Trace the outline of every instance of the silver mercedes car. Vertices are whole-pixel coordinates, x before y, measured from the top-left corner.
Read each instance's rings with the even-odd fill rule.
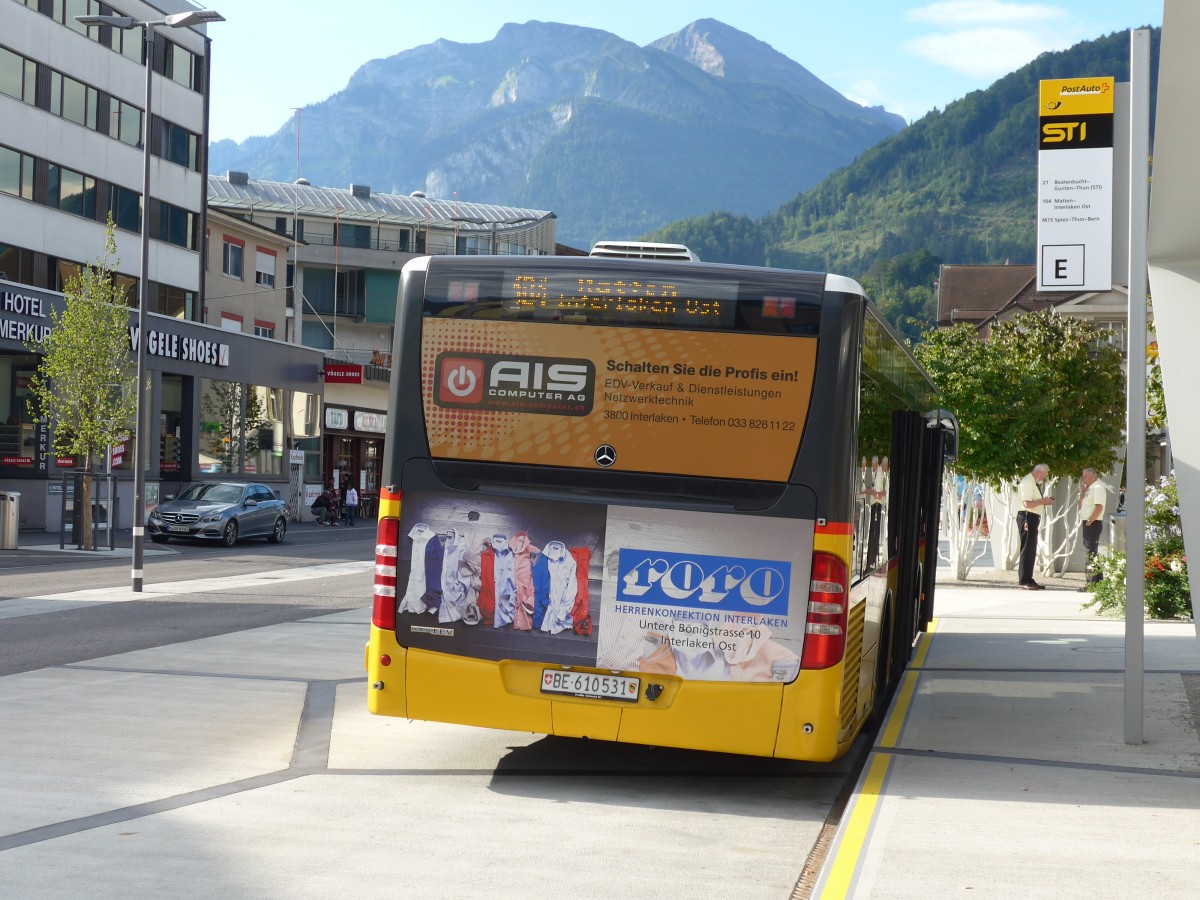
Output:
[[[220,541],[231,548],[242,537],[266,537],[272,544],[281,542],[287,532],[288,507],[266,484],[214,482],[210,483],[194,483],[176,497],[157,506],[147,517],[146,530],[152,541],[165,544],[171,537]]]

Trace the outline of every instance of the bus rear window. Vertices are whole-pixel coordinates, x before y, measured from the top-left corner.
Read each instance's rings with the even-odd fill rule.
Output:
[[[634,261],[614,272],[611,259],[603,269],[573,260],[564,266],[543,258],[515,264],[510,260],[495,260],[485,267],[476,259],[465,265],[453,260],[433,262],[426,286],[424,312],[426,316],[591,325],[817,335],[823,281],[820,275],[788,272],[786,282],[778,280],[778,273],[732,267],[697,267],[675,262],[654,264]]]

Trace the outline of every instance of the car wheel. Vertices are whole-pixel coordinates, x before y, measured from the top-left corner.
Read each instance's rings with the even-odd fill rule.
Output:
[[[267,536],[267,540],[272,543],[281,543],[286,533],[287,527],[286,519],[281,516],[276,521],[272,532]]]
[[[169,540],[169,536],[165,535],[158,534],[154,534],[150,536],[152,541],[159,544],[166,544]]]
[[[225,527],[222,536],[222,541],[226,547],[233,547],[236,543],[238,539],[238,525],[236,520],[230,520]]]

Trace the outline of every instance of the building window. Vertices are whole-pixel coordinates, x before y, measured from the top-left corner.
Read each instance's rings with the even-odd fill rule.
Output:
[[[152,283],[152,295],[157,297],[156,303],[152,302],[147,310],[181,319],[190,319],[195,300],[195,292],[159,283]]]
[[[0,46],[0,92],[31,105],[34,104],[36,81],[36,63]]]
[[[221,317],[220,326],[222,330],[237,332],[242,332],[243,317],[234,313],[222,312]]]
[[[204,83],[203,74],[203,59],[185,48],[158,35],[156,41],[154,70],[158,73],[184,87],[202,93]]]
[[[275,336],[275,330],[274,323],[256,320],[254,326],[254,335],[261,338],[269,338],[273,339]]]
[[[94,180],[74,171],[62,169],[60,174],[59,199],[59,208],[63,211],[93,219],[94,211]],[[86,198],[91,200],[91,209],[87,208]]]
[[[151,233],[158,240],[188,249],[197,250],[196,235],[198,218],[197,214],[163,201],[152,199]]]
[[[46,16],[102,45],[121,53],[135,62],[142,62],[142,34],[140,29],[129,31],[97,25],[83,25],[75,20],[76,15],[109,14],[120,12],[97,0],[17,0],[17,2]]]
[[[153,155],[177,164],[193,171],[199,171],[199,136],[172,122],[156,116],[152,119],[154,126],[151,147]]]
[[[467,235],[458,235],[456,242],[456,255],[487,255],[491,252],[489,236]]]
[[[117,185],[110,185],[108,210],[112,213],[116,227],[133,232],[140,232],[141,197],[139,193]]]
[[[273,288],[275,284],[276,255],[273,251],[258,247],[256,254],[256,285]]]
[[[336,224],[335,242],[341,247],[369,249],[371,245],[370,234],[370,226],[361,225]]]
[[[117,228],[136,233],[141,229],[141,195],[137,192],[17,151],[0,145],[0,191],[99,222],[105,222],[110,212]],[[167,211],[165,218],[156,210],[155,229],[164,230],[157,238],[195,250],[197,214],[166,204],[160,204]]]
[[[127,145],[140,148],[142,146],[143,114],[141,109],[123,101],[110,101],[110,110],[113,110],[112,103],[116,103],[114,132],[110,132],[112,136]]]
[[[86,214],[84,201],[85,184],[89,186],[94,209],[94,179],[50,162],[47,166],[47,183],[45,204],[69,213],[82,216]],[[93,215],[89,212],[88,217],[92,219]]]
[[[240,280],[243,278],[243,264],[244,242],[225,235],[223,246],[223,265],[222,270],[224,275]]]
[[[0,146],[0,191],[31,200],[33,195],[33,159],[10,148]]]

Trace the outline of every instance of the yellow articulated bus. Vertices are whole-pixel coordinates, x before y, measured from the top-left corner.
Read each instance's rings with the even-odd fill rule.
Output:
[[[843,754],[898,679],[932,610],[941,470],[956,440],[953,418],[939,410],[936,390],[852,279],[831,275],[665,259],[433,256],[410,261],[402,273],[377,538],[373,616],[366,656],[369,710],[375,714],[604,740],[821,761]]]

